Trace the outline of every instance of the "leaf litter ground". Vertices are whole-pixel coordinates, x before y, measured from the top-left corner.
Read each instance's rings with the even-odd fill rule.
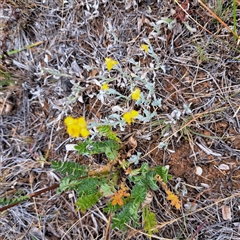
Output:
[[[98,121],[112,114],[112,106],[124,107],[124,103],[110,95],[104,99],[104,105],[96,96],[99,91],[98,76],[105,71],[104,62],[105,57],[112,57],[119,61],[124,72],[128,74],[132,72],[142,74],[150,82],[154,82],[157,96],[162,99],[161,107],[151,107],[151,111],[157,113],[153,124],[141,124],[137,122],[123,132],[117,129],[123,144],[120,154],[121,159],[128,158],[132,153],[141,152],[143,157],[139,164],[147,162],[151,165],[168,165],[173,178],[170,185],[178,194],[182,202],[181,211],[177,211],[170,206],[163,191],[153,195],[151,209],[156,213],[158,222],[158,231],[152,239],[240,239],[239,199],[240,153],[240,79],[239,48],[234,42],[232,35],[203,9],[197,1],[190,2],[189,15],[213,34],[211,35],[193,21],[187,20],[190,26],[197,29],[192,34],[180,20],[173,28],[165,23],[156,25],[161,18],[175,19],[178,7],[174,1],[52,1],[6,1],[0,4],[1,50],[1,85],[0,105],[1,117],[1,185],[0,192],[1,196],[10,198],[16,195],[26,195],[59,182],[59,176],[50,169],[50,160],[72,160],[97,169],[106,164],[108,160],[102,155],[90,158],[79,156],[73,151],[66,151],[65,145],[77,143],[67,135],[63,122],[66,115],[83,116],[89,121]],[[75,194],[71,192],[59,195],[54,190],[17,205],[1,214],[0,235],[2,239],[104,239],[107,230],[108,218],[102,211],[105,201],[84,214],[74,211]],[[160,62],[166,70],[147,71],[151,63],[152,59],[142,53],[140,47],[148,38]],[[147,239],[142,229],[130,229],[125,233],[115,230],[110,231],[111,239]],[[125,95],[130,95],[129,82],[117,72],[113,71],[110,76],[115,80],[109,86]],[[223,1],[222,19],[231,27],[231,6],[229,1]],[[41,44],[12,55],[5,53],[37,42]],[[140,63],[143,69],[140,73],[127,63],[131,58]],[[164,149],[158,149],[159,143],[168,138],[168,146]],[[15,85],[6,81],[6,74],[15,80]],[[217,7],[217,0],[209,3],[212,10]],[[184,114],[186,106],[190,106],[190,115]],[[146,90],[145,86],[139,85],[142,92]],[[229,207],[231,216],[224,211]],[[239,21],[239,7],[236,14]]]

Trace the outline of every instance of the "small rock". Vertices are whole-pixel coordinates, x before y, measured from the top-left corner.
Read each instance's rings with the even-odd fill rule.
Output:
[[[209,185],[205,183],[204,183],[199,184],[203,187],[208,189],[209,188],[211,187]]]
[[[199,176],[201,176],[203,171],[201,167],[197,166],[196,169],[195,173]]]
[[[228,165],[224,164],[220,164],[218,168],[219,168],[219,170],[227,171],[231,169],[230,168]]]

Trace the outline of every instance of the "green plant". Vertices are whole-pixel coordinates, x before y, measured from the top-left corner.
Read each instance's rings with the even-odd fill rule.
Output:
[[[171,126],[172,120],[168,123],[160,120],[155,121],[154,118],[157,116],[156,109],[161,107],[161,98],[156,97],[154,81],[149,80],[146,76],[142,76],[138,74],[138,70],[142,70],[140,64],[131,59],[127,61],[137,70],[132,73],[125,73],[120,67],[118,61],[114,60],[110,58],[106,58],[105,63],[109,72],[113,69],[119,72],[122,77],[126,79],[130,84],[130,91],[129,95],[123,94],[108,86],[114,79],[103,75],[99,76],[101,88],[96,96],[104,105],[106,96],[115,98],[115,100],[120,102],[121,106],[114,106],[118,110],[104,119],[98,121],[87,122],[83,116],[75,118],[71,116],[67,116],[64,120],[68,134],[73,138],[82,138],[74,147],[79,154],[90,157],[94,155],[100,155],[105,160],[106,164],[96,169],[70,161],[66,162],[56,161],[52,161],[52,169],[60,173],[62,177],[59,184],[25,197],[31,197],[41,193],[50,189],[58,188],[58,194],[67,191],[75,191],[77,196],[75,204],[76,209],[84,212],[96,205],[100,199],[104,198],[108,200],[104,209],[106,213],[112,215],[112,228],[125,229],[129,223],[135,227],[139,227],[139,220],[142,215],[142,223],[146,232],[150,234],[154,233],[157,222],[155,214],[150,211],[149,203],[145,205],[148,191],[159,191],[161,187],[165,192],[167,198],[175,208],[180,209],[180,202],[177,196],[171,192],[167,186],[167,181],[172,178],[168,173],[168,169],[163,166],[150,167],[148,163],[140,163],[141,156],[141,152],[132,153],[127,159],[123,159],[119,153],[122,148],[123,144],[117,134],[112,128],[123,130],[134,122],[141,122],[149,124],[150,127],[161,122],[165,127],[161,126],[163,132]],[[141,44],[141,48],[144,53],[153,59],[148,70],[155,74],[155,70],[161,69],[165,72],[165,67],[161,64],[157,54],[154,51],[149,41],[145,44]],[[145,91],[144,93],[140,88],[142,85]],[[134,109],[135,105],[139,110]]]
[[[142,208],[141,204],[145,201],[147,192],[148,190],[157,191],[159,190],[158,181],[156,176],[160,176],[164,185],[172,177],[168,175],[168,171],[165,167],[159,166],[152,168],[145,162],[141,167],[132,171],[128,171],[128,182],[132,185],[132,189],[125,187],[126,183],[122,182],[120,188],[118,184],[120,176],[121,168],[112,166],[111,164],[97,171],[93,171],[80,164],[73,162],[57,162],[53,161],[52,164],[53,169],[67,176],[61,179],[59,188],[58,189],[58,193],[70,190],[75,190],[79,199],[75,203],[77,210],[84,212],[93,206],[102,198],[107,198],[111,197],[104,210],[107,214],[113,214],[112,223],[113,228],[117,228],[122,229],[126,228],[126,224],[130,223],[135,227],[139,226],[139,219],[140,217],[139,212],[141,209],[143,216],[145,229],[148,233],[152,233],[156,223],[155,215],[146,206]]]
[[[3,88],[10,86],[14,86],[15,85],[15,81],[14,78],[11,73],[8,72],[1,69],[1,65],[0,67],[0,89]]]

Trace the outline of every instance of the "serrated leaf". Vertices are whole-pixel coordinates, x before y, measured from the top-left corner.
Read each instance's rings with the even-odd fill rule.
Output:
[[[79,183],[79,181],[77,180],[72,180],[72,176],[69,176],[62,178],[59,186],[57,192],[58,194],[64,191],[72,190],[76,188],[76,187]]]
[[[30,196],[28,195],[24,196],[14,196],[13,198],[9,198],[3,197],[5,198],[0,198],[0,205],[8,205],[22,202],[27,200],[30,199]]]
[[[164,183],[167,183],[168,180],[172,178],[171,177],[168,173],[168,169],[166,167],[162,166],[158,166],[154,168],[157,174],[162,178]]]
[[[101,185],[100,188],[100,193],[105,197],[111,197],[114,193],[116,191],[113,185],[110,185],[105,183]]]
[[[84,212],[89,209],[98,202],[99,199],[101,195],[99,194],[92,194],[88,195],[84,195],[79,198],[78,199],[76,203],[74,204],[76,205],[78,210],[80,209],[83,213]]]
[[[147,185],[143,184],[141,183],[143,182],[138,182],[133,188],[131,194],[130,199],[134,200],[135,203],[139,203],[139,204],[143,202],[145,200],[147,192]]]
[[[149,172],[148,172],[146,176],[146,180],[148,185],[153,191],[157,191],[159,188],[155,179],[156,173],[155,171],[151,171]]]
[[[91,155],[96,154],[105,153],[110,160],[115,160],[118,154],[118,150],[120,149],[120,146],[119,142],[116,141],[111,139],[105,141],[97,142],[91,140],[91,139],[87,139],[83,142],[78,144],[75,148],[78,152],[79,154],[86,155]]]
[[[150,211],[149,210],[148,206],[147,206],[143,208],[142,212],[143,220],[143,224],[145,232],[146,232],[151,235],[152,233],[157,232],[157,230],[153,228],[155,228],[157,224],[156,216],[155,213],[154,213]]]
[[[86,178],[78,181],[78,186],[74,189],[76,190],[78,195],[80,196],[84,194],[88,195],[92,194],[96,194],[98,191],[98,186],[99,186],[101,182],[100,183],[99,179],[95,178]]]
[[[118,227],[121,231],[125,226],[125,224],[129,223],[132,219],[134,226],[138,225],[138,221],[139,217],[138,212],[137,214],[140,205],[135,203],[136,202],[129,202],[120,213],[115,215],[112,220],[113,225],[111,226],[114,228]]]
[[[70,161],[66,162],[60,162],[52,161],[52,168],[56,171],[61,173],[62,174],[74,175],[76,178],[79,177],[87,175],[88,174],[84,171],[86,170],[84,165],[81,165],[75,162]]]

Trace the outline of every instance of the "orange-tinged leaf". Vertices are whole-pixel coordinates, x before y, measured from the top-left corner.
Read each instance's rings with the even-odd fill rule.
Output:
[[[175,207],[176,209],[180,209],[180,200],[179,200],[177,195],[173,194],[170,190],[166,190],[167,196],[167,198],[170,202],[171,200],[171,205]]]

